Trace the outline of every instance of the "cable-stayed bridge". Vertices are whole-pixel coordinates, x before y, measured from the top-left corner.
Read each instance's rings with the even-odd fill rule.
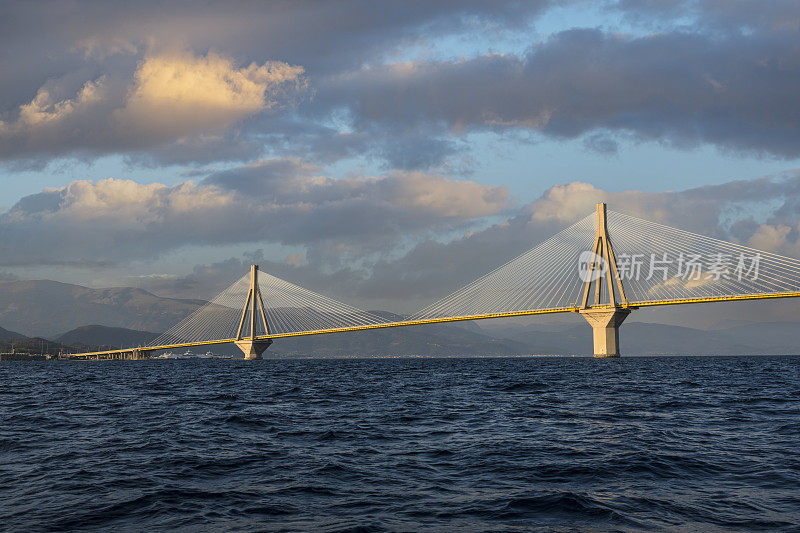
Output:
[[[595,212],[500,267],[401,321],[391,320],[332,299],[262,272],[253,264],[251,271],[148,345],[134,348],[75,354],[71,358],[88,359],[142,358],[155,351],[234,343],[243,351],[246,359],[259,359],[274,339],[289,337],[504,317],[562,313],[580,313],[593,328],[595,357],[619,357],[619,327],[632,311],[641,307],[793,297],[800,297],[800,260],[765,252],[610,211],[601,202]]]

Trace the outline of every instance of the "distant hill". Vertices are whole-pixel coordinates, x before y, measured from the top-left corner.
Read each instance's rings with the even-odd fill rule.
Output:
[[[129,347],[145,345],[158,336],[158,333],[98,325],[89,325],[76,328],[53,339],[54,341],[67,346],[81,345],[86,346],[96,346]]]
[[[11,331],[5,329],[0,326],[0,341],[7,341],[18,339],[22,339],[26,338],[24,335]]]
[[[276,339],[265,356],[275,357],[464,356],[565,355],[592,356],[592,332],[587,323],[568,327],[556,325],[551,328],[503,328],[504,337],[489,329],[482,330],[474,323],[465,323],[466,328],[459,324],[442,324]],[[632,322],[622,325],[620,343],[623,356],[650,355],[753,355],[800,354],[800,341],[797,323],[763,323],[709,331],[677,326]],[[239,355],[234,347],[211,347],[212,352]]]
[[[620,329],[620,349],[623,355],[736,355],[759,354],[800,354],[800,324],[791,322],[756,323],[709,331],[677,326],[636,322],[625,322]],[[590,355],[592,343],[592,332],[588,324],[577,324],[572,327],[556,326],[549,330],[544,328],[518,327],[506,325],[496,331],[487,327],[487,333],[512,339],[525,345],[535,354]]]
[[[273,353],[288,356],[414,356],[422,355],[437,356],[496,356],[525,354],[530,353],[528,347],[523,343],[509,339],[495,338],[483,332],[471,322],[452,324],[436,324],[340,333],[277,339],[270,349]],[[398,321],[401,317],[384,312],[374,312]]]
[[[206,302],[199,300],[163,298],[143,290],[134,288],[119,288],[95,289],[52,281],[17,281],[0,283],[0,324],[28,336],[37,335],[47,337],[53,337],[86,324],[98,324],[144,331],[164,331]]]

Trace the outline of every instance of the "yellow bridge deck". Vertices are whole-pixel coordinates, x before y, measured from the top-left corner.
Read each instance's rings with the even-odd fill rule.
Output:
[[[582,308],[575,306],[561,308],[530,310],[483,314],[453,317],[445,317],[382,323],[329,329],[283,333],[275,333],[256,337],[260,340],[348,332],[412,326],[429,324],[521,316],[526,316],[575,312],[579,312]],[[735,301],[800,297],[800,291],[789,293],[779,293],[727,296],[691,299],[654,301],[629,302],[621,307],[633,309],[643,307]],[[144,353],[155,351],[223,344],[233,342],[237,339],[231,338],[162,345],[90,352],[69,355],[69,359],[81,359],[112,358],[116,355],[131,353],[137,350]],[[592,308],[608,308],[611,306],[594,306]]]

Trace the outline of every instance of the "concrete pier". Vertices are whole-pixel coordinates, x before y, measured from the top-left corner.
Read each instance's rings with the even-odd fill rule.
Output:
[[[593,331],[593,335],[594,357],[602,358],[615,357],[620,357],[619,344],[619,327],[624,321],[630,313],[629,309],[622,308],[604,309],[594,309],[591,308],[579,310],[580,314],[587,320],[592,327]]]
[[[244,360],[258,360],[262,359],[262,354],[272,343],[272,339],[260,340],[255,340],[248,339],[244,340],[235,341],[236,346],[244,353]]]

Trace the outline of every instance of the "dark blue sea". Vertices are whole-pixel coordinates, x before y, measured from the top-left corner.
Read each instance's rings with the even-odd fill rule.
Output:
[[[154,531],[178,529],[188,531],[376,531],[677,530],[798,531],[800,527],[800,357],[624,357],[613,361],[578,358],[293,360],[235,361],[220,360],[0,363],[0,529],[7,531]]]

